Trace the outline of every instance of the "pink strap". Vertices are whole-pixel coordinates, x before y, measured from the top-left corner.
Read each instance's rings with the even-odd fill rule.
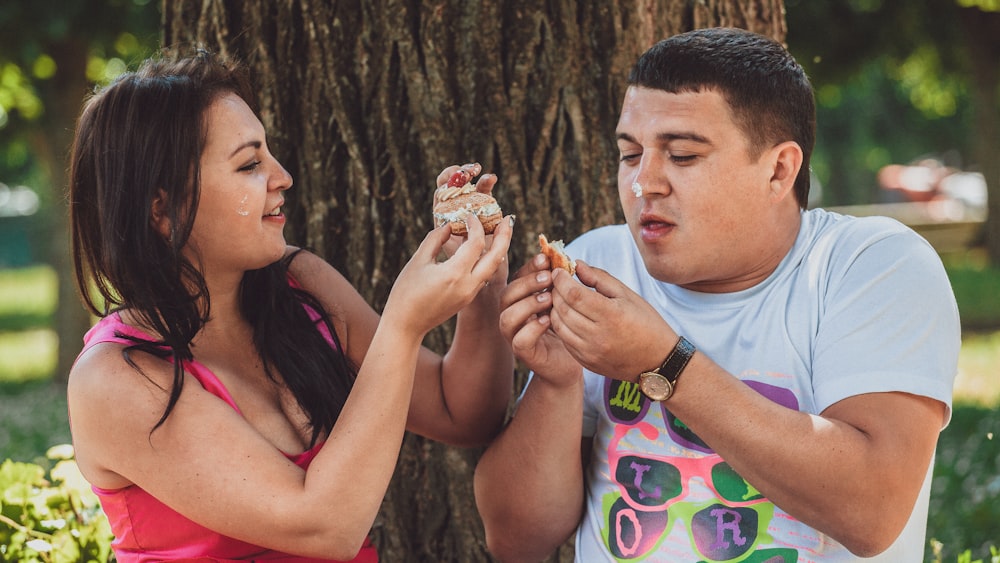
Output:
[[[150,335],[135,327],[125,324],[121,319],[120,314],[116,312],[109,315],[103,319],[88,331],[84,338],[84,351],[101,342],[111,342],[129,345],[136,343],[123,336],[129,336],[146,340],[154,340]],[[225,402],[242,415],[242,413],[229,392],[213,372],[196,360],[183,362],[183,369],[194,376],[205,389]],[[167,360],[173,363],[173,358],[168,356]]]

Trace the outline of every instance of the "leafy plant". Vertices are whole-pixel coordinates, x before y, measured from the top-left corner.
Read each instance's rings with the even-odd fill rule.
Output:
[[[943,563],[943,544],[939,541],[932,539],[930,543],[932,550],[932,557],[928,563]],[[956,559],[957,563],[985,563],[985,559],[979,559],[973,560],[971,550],[968,549],[958,554]],[[990,554],[989,563],[1000,563],[1000,548],[992,545],[989,548]]]
[[[932,486],[927,529],[929,537],[937,540],[925,558],[934,562],[958,560],[962,563],[970,563],[973,557],[983,557],[990,553],[992,546],[1000,546],[997,523],[1000,519],[1000,409],[968,404],[956,404],[948,427],[942,431],[938,446]],[[962,551],[970,551],[968,560],[962,560]],[[937,560],[933,557],[936,548]]]
[[[5,460],[0,467],[0,488],[3,492],[0,498],[0,560],[33,563],[52,563],[86,561],[106,562],[113,559],[110,546],[113,538],[107,519],[101,510],[98,499],[80,472],[74,459],[72,445],[59,445],[49,449],[45,457],[52,463],[51,470],[36,464]]]

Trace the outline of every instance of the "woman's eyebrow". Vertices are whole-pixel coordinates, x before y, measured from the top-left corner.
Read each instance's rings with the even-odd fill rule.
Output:
[[[231,154],[229,158],[233,157],[238,153],[246,148],[251,147],[255,149],[260,149],[262,145],[262,142],[258,140],[253,140],[244,143],[238,146]]]

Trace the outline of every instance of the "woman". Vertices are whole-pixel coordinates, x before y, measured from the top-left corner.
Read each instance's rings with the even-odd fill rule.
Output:
[[[376,560],[367,536],[392,475],[405,429],[459,446],[484,443],[500,429],[511,387],[513,359],[498,329],[498,294],[505,284],[512,218],[504,221],[489,241],[477,219],[470,219],[467,240],[452,240],[447,225],[429,233],[396,280],[380,318],[341,274],[312,253],[285,246],[281,205],[293,179],[270,153],[244,68],[202,51],[193,57],[146,62],[137,72],[125,75],[89,99],[78,123],[72,159],[70,198],[76,272],[84,302],[103,319],[90,331],[69,379],[68,394],[77,462],[101,500],[116,536],[114,547],[119,562],[162,560]],[[425,333],[457,313],[458,325],[450,351],[442,357],[420,346]],[[484,176],[479,189],[491,190],[496,177]],[[453,253],[447,261],[436,262],[442,247]],[[458,167],[448,167],[439,178],[440,183]]]

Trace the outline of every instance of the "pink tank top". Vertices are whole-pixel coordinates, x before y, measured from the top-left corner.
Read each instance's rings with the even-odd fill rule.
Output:
[[[134,485],[112,491],[92,486],[99,499],[115,537],[112,546],[119,563],[143,563],[157,561],[189,561],[208,562],[257,561],[299,563],[330,561],[296,556],[271,550],[219,534],[188,519],[167,506],[139,487]],[[84,338],[84,351],[101,342],[133,343],[115,333],[149,339],[148,335],[137,329],[123,323],[116,312],[104,318],[88,331]],[[239,409],[228,391],[213,373],[197,361],[184,363],[184,370],[194,376],[206,390],[220,398],[239,413]],[[368,537],[353,563],[374,563],[378,561],[377,552]],[[301,468],[306,469],[321,447],[322,443],[298,455],[284,454]],[[320,331],[334,344],[324,324],[319,324]],[[318,318],[315,312],[307,307],[311,316]]]

